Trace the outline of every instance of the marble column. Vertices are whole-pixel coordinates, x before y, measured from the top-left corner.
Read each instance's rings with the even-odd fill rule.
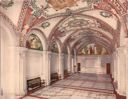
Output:
[[[44,77],[43,77],[46,83],[46,87],[48,84],[49,86],[51,81],[49,80],[51,80],[50,77],[50,64],[51,56],[51,52],[47,51],[43,51],[43,73]]]
[[[124,96],[126,95],[126,80],[125,82],[126,78],[126,59],[125,55],[126,57],[125,52],[125,47],[121,47],[117,49],[118,54],[117,58],[118,56],[117,67],[118,65],[117,69],[118,67],[117,74],[117,81],[118,79],[117,86],[118,86],[116,91],[117,91],[118,94]]]
[[[126,50],[125,48],[126,61],[126,72],[125,70],[126,74],[126,95],[127,99],[128,99],[128,38],[125,38],[125,44]]]
[[[125,77],[126,81],[126,95],[127,99],[128,99],[128,49],[127,47],[125,51],[126,59],[126,68],[125,73],[126,71],[126,77],[125,75],[126,79]]]
[[[114,82],[117,83],[117,54],[116,50],[113,54],[114,67]]]
[[[114,55],[115,54],[111,55],[111,64],[112,62],[111,67],[111,72],[113,80],[114,80]]]
[[[72,73],[71,72],[72,70],[71,59],[71,54],[68,54],[68,72]]]
[[[76,72],[75,71],[74,67],[75,65],[75,60],[73,54],[71,59],[72,61],[72,73]]]
[[[17,65],[17,70],[16,71],[18,75],[17,76],[17,81],[20,81],[17,83],[19,83],[17,87],[18,87],[20,88],[16,88],[17,94],[21,95],[19,96],[23,96],[27,93],[27,89],[26,86],[27,88],[26,83],[26,79],[27,81],[26,76],[26,65],[27,67],[26,62],[26,53],[28,49],[23,47],[19,47],[19,68]],[[17,89],[19,89],[19,93],[18,90]]]
[[[59,71],[58,72],[61,80],[62,79],[64,78],[64,67],[62,66],[64,66],[63,62],[64,58],[64,55],[61,53],[59,53],[59,65],[58,69]]]
[[[77,56],[75,48],[74,51],[74,65],[77,66]]]

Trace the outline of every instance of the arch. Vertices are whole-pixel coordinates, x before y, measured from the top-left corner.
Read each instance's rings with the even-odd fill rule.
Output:
[[[46,50],[48,50],[48,44],[47,39],[42,31],[38,29],[34,28],[32,29],[25,35],[23,45],[26,46],[26,43],[29,38],[29,36],[33,34],[37,36],[40,40],[42,44],[44,52]]]
[[[48,49],[52,52],[59,53],[59,49],[57,44],[56,41],[53,41],[50,45],[50,49]]]
[[[68,55],[69,54],[71,54],[71,48],[69,44],[67,44]]]
[[[116,36],[119,37],[116,35],[120,34],[118,33],[119,31],[114,30],[111,26],[102,20],[98,18],[92,16],[79,13],[73,15],[76,16],[82,16],[82,17],[94,19],[101,23],[102,25],[108,27],[104,29],[106,30],[111,34],[116,37]],[[50,39],[51,39],[54,34],[55,34],[57,29],[58,29],[58,26],[59,26],[72,17],[73,16],[68,16],[66,17],[65,17],[57,23],[57,25],[55,25],[55,26],[51,32],[49,37],[47,38]],[[57,30],[57,32],[58,32],[58,31]]]
[[[10,22],[9,18],[1,14],[0,13],[0,18],[1,22],[0,27],[0,37],[1,41],[0,46],[1,46],[0,59],[1,63],[0,68],[0,88],[2,92],[4,97],[11,99],[15,99],[15,95],[18,94],[19,94],[19,82],[18,84],[17,80],[19,77],[19,76],[18,72],[16,72],[19,67],[19,54],[17,53],[18,51],[19,41],[19,37],[18,33],[14,27],[14,25]]]
[[[59,39],[56,38],[56,39],[51,40],[49,45],[49,49],[50,51],[50,46],[54,43],[56,43],[58,48],[58,52],[61,53],[62,51],[61,47],[62,43]]]
[[[83,31],[87,31],[82,33],[83,36],[80,38],[87,37],[88,35],[86,32],[91,32],[91,34],[89,34],[89,36],[95,36],[98,37],[96,34],[97,33],[100,35],[110,43],[114,44],[114,40],[113,40],[109,37],[103,33],[97,30],[85,28]],[[75,37],[76,36],[76,37],[79,36],[80,32],[79,34],[79,30],[76,30],[76,31],[67,36],[67,37],[64,42],[63,45],[63,46],[69,41],[70,41],[72,35],[76,35],[73,37],[74,39]]]

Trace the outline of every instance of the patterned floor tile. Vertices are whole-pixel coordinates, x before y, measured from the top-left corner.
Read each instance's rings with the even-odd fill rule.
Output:
[[[50,99],[116,99],[116,96],[113,94],[109,94],[107,90],[113,90],[113,87],[111,83],[111,79],[110,76],[106,75],[86,74],[88,73],[78,73],[80,74],[75,74],[67,78],[68,79],[61,80],[55,83],[51,86],[46,87],[32,94],[32,95],[36,95],[38,97],[44,97]],[[41,98],[36,98],[27,96],[27,97],[23,98],[26,99],[39,99]],[[105,93],[101,92],[104,91],[99,89],[105,89],[103,90],[107,92]],[[101,82],[101,79],[105,81],[109,81],[107,82]],[[85,90],[87,89],[91,89],[93,91]],[[109,91],[112,92],[114,91]]]

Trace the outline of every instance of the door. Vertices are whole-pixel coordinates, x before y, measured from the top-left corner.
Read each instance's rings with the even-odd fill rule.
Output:
[[[111,74],[111,72],[110,63],[107,63],[106,66],[106,72],[107,74]]]
[[[81,64],[79,63],[77,63],[77,72],[81,71]]]

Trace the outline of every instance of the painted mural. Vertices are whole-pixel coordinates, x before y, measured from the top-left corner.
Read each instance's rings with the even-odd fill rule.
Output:
[[[9,7],[10,7],[14,4],[14,0],[0,0],[0,6],[1,6],[6,9]]]
[[[35,34],[31,34],[28,39],[26,43],[26,47],[30,49],[39,50],[41,50],[42,52],[43,48],[42,44],[40,40]]]
[[[92,43],[87,45],[78,52],[79,55],[105,55],[109,54],[107,50],[107,49],[100,45],[98,44]]]
[[[75,1],[77,0],[49,0],[48,2],[52,5],[55,10],[59,10],[65,8],[66,7],[70,7],[74,5],[74,3],[75,5],[77,1],[78,1],[80,0]],[[56,2],[55,3],[55,1],[56,1]]]
[[[51,52],[58,53],[59,53],[58,47],[56,43],[57,42],[53,42],[50,47]]]

